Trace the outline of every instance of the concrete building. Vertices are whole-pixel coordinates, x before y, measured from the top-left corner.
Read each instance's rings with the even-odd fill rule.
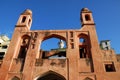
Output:
[[[98,40],[96,32],[95,25],[92,15],[92,13],[89,9],[85,8],[81,9],[80,18],[82,24],[80,29],[76,30],[30,30],[30,29],[32,22],[32,11],[30,10],[26,10],[21,14],[15,27],[14,33],[13,34],[12,39],[5,57],[2,64],[0,68],[0,80],[119,80],[120,78],[120,63],[116,57],[115,51],[111,49],[111,48],[107,50],[102,50],[99,46]],[[60,43],[61,47],[57,49],[52,49],[51,51],[47,51],[41,50],[41,44],[46,40],[51,38],[57,38],[66,42],[66,48],[62,48],[64,47],[63,45],[65,44]],[[50,58],[53,56],[58,56],[55,58]]]
[[[101,42],[100,40],[100,45],[101,49],[106,50],[110,50],[111,49],[110,40],[102,40]]]
[[[6,52],[10,42],[10,39],[5,35],[0,35],[0,66],[2,63],[2,61],[5,56]]]

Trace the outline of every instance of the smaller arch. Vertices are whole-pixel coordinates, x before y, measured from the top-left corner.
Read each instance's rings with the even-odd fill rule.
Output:
[[[88,35],[84,33],[82,33],[78,35],[79,39],[80,37],[87,38],[88,36]]]
[[[79,39],[80,44],[81,43],[88,44],[89,39],[88,35],[81,33],[83,34],[80,34],[78,35]]]
[[[94,80],[92,79],[88,77],[87,77],[83,80]]]
[[[26,16],[23,16],[22,19],[21,23],[24,23],[26,20]]]
[[[24,35],[21,37],[22,41],[22,45],[28,45],[30,41],[30,36],[28,35]]]
[[[66,80],[65,77],[60,74],[57,73],[53,71],[49,71],[45,73],[40,76],[39,76],[33,80],[49,80],[47,79],[52,80]]]
[[[31,37],[27,34],[23,34],[25,35],[22,35],[21,39],[22,37],[22,39],[26,38],[30,38]]]
[[[15,76],[10,80],[20,80],[20,78],[16,76]]]
[[[84,38],[80,38],[80,43],[84,43],[85,41],[85,39]]]
[[[79,39],[79,54],[80,58],[90,58],[91,57],[90,50],[90,40],[88,35],[83,33],[82,33],[78,35]]]
[[[19,53],[18,51],[17,57],[20,61],[21,59],[21,66],[20,71],[23,71],[25,59],[26,58],[27,52],[29,45],[30,41],[30,37],[28,35],[24,35],[22,36],[21,37],[21,43],[19,49]]]
[[[25,58],[28,47],[30,41],[30,37],[27,35],[23,35],[21,38],[21,43],[18,55],[17,54],[18,58]]]

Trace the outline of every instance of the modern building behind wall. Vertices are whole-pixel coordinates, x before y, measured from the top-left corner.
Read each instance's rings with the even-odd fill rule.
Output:
[[[8,45],[9,47],[10,39],[5,35],[0,35],[0,66],[1,66],[3,59],[4,58],[7,51]]]
[[[32,11],[27,9],[22,13],[21,14],[15,27],[13,35],[7,52],[5,58],[4,58],[0,68],[0,80],[119,80],[120,78],[120,62],[119,55],[117,58],[114,50],[110,47],[110,43],[109,40],[103,41],[101,42],[100,47],[98,40],[96,32],[95,25],[92,15],[92,13],[89,9],[85,8],[84,7],[81,11],[80,16],[81,24],[82,24],[80,29],[76,30],[30,30],[30,29],[32,22]],[[51,38],[56,38],[60,39],[59,46],[59,48],[53,49],[49,51],[45,51],[41,49],[41,46],[44,41]],[[66,46],[65,48],[64,46],[65,44],[62,42],[66,42]]]

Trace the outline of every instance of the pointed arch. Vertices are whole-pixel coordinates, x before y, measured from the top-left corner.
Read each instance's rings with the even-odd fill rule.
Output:
[[[83,80],[94,80],[92,79],[88,77],[87,77]]]
[[[45,59],[46,59],[50,58],[48,59],[53,58],[59,59],[58,58],[60,59],[61,57],[61,59],[66,58],[66,50],[67,46],[66,39],[64,36],[57,34],[52,34],[46,33],[46,34],[42,39],[40,43],[40,58]],[[65,45],[61,48],[59,48],[59,41],[62,40],[63,40],[63,45]],[[51,42],[54,41],[54,45],[52,44],[52,47],[50,44],[52,43],[49,42],[50,43],[46,42],[50,40]],[[47,44],[47,48],[46,47]],[[45,47],[46,49],[44,49]]]
[[[33,80],[49,80],[47,79],[52,80],[66,80],[65,77],[60,74],[57,73],[53,71],[49,71],[43,74],[44,75],[39,76]]]
[[[18,58],[25,58],[27,51],[30,40],[30,36],[26,35],[24,35],[21,37],[21,41],[20,50],[18,56]]]
[[[79,52],[80,58],[89,58],[91,56],[90,52],[89,48],[90,50],[90,43],[89,36],[86,34],[82,33],[78,35],[79,39]]]
[[[83,33],[79,34],[78,36],[80,40],[80,43],[88,44],[89,42],[89,36]]]
[[[16,76],[15,76],[10,80],[20,80],[20,78]]]
[[[43,41],[48,39],[51,38],[56,38],[61,39],[65,41],[66,41],[66,38],[60,35],[56,34],[50,34],[52,35],[45,36],[43,39]]]
[[[29,42],[30,40],[30,36],[26,34],[27,35],[24,35],[21,37],[22,41],[28,40]]]

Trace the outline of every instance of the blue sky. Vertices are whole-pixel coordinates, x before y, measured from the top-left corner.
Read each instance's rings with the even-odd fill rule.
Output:
[[[93,13],[94,20],[96,24],[96,29],[98,36],[99,41],[102,40],[111,40],[111,47],[115,49],[116,53],[120,53],[120,31],[120,0],[80,0],[33,0],[0,0],[0,34],[5,34],[11,37],[14,30],[15,24],[16,24],[20,14],[21,13],[26,9],[31,9],[33,13],[33,21],[32,25],[31,30],[43,30],[48,29],[46,30],[53,29],[77,29],[81,28],[80,17],[80,10],[84,7],[86,7],[90,9]]]

